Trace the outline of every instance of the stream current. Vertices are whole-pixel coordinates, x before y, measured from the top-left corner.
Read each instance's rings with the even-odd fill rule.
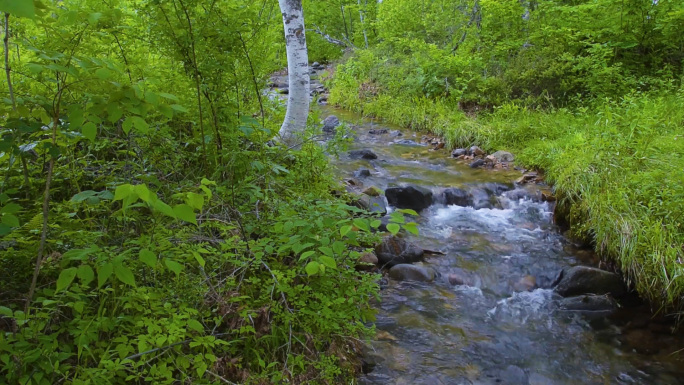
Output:
[[[684,343],[671,335],[667,324],[653,322],[644,306],[626,305],[609,317],[589,317],[585,314],[561,310],[559,297],[550,286],[563,268],[582,264],[595,266],[596,260],[592,252],[577,247],[563,236],[553,221],[553,204],[536,199],[547,186],[528,185],[503,193],[491,193],[499,183],[513,189],[513,181],[521,175],[520,171],[472,169],[465,162],[449,158],[449,152],[422,145],[415,133],[383,124],[379,125],[353,114],[323,106],[322,115],[336,114],[342,122],[353,126],[357,138],[350,149],[370,149],[379,156],[374,160],[353,160],[344,154],[334,161],[341,178],[351,178],[355,170],[370,169],[371,177],[355,178],[364,187],[374,186],[384,189],[393,186],[418,185],[438,192],[449,187],[465,188],[483,200],[496,201],[495,205],[482,204],[480,208],[435,204],[422,211],[417,219],[420,234],[410,240],[423,248],[445,253],[426,257],[422,263],[436,270],[440,276],[430,283],[383,279],[376,326],[378,333],[367,349],[366,360],[372,362],[360,384],[531,384],[684,384],[684,363],[680,354],[672,354],[684,347]],[[452,285],[446,277],[453,273],[468,277],[469,285]],[[388,129],[388,133],[377,135],[368,134],[372,130]],[[519,284],[533,277],[534,288]]]

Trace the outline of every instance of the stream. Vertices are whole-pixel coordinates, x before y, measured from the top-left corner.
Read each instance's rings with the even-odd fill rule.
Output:
[[[513,185],[522,174],[511,166],[509,170],[472,169],[466,162],[451,158],[449,151],[421,143],[420,134],[372,121],[355,114],[323,105],[318,107],[322,119],[332,113],[354,130],[356,138],[350,149],[370,149],[378,156],[375,160],[352,159],[345,153],[333,161],[341,179],[353,178],[359,191],[373,185],[383,190],[392,186],[420,185],[438,194],[446,188],[455,187],[468,190],[482,203],[467,207],[437,203],[420,212],[417,222],[420,234],[408,239],[422,248],[440,251],[444,255],[427,255],[419,264],[438,272],[433,282],[396,281],[383,274],[376,324],[377,335],[366,348],[364,374],[358,381],[362,384],[531,384],[684,384],[684,356],[674,353],[684,348],[683,338],[671,334],[671,324],[660,319],[652,319],[647,307],[634,297],[622,302],[620,308],[608,315],[564,310],[560,305],[562,298],[551,287],[562,270],[575,265],[597,266],[598,260],[592,251],[583,249],[564,237],[553,221],[553,204],[536,198],[549,187],[539,184]],[[466,284],[451,284],[448,277],[454,274],[465,278]],[[358,169],[369,169],[370,177],[352,177]],[[368,134],[372,130],[384,130],[388,133]]]

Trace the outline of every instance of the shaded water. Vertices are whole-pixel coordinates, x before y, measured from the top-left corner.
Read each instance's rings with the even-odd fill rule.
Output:
[[[432,150],[430,146],[393,144],[397,139],[421,140],[413,133],[404,130],[401,137],[367,134],[371,128],[399,129],[377,124],[347,112],[322,107],[323,116],[333,113],[344,122],[355,125],[357,138],[352,148],[373,150],[378,156],[377,160],[351,160],[344,154],[335,163],[341,176],[349,177],[360,168],[370,169],[372,176],[359,179],[364,187],[415,184],[437,191],[447,187],[467,187],[495,204],[480,208],[434,205],[423,211],[418,219],[420,236],[412,239],[417,245],[445,253],[427,258],[423,261],[441,274],[431,283],[384,280],[376,325],[378,333],[367,353],[367,360],[375,366],[359,380],[365,384],[684,384],[684,366],[681,355],[673,353],[684,347],[681,339],[671,336],[667,324],[650,320],[642,305],[627,304],[614,316],[591,319],[558,308],[559,297],[549,288],[563,267],[593,262],[592,253],[576,248],[562,236],[552,220],[552,204],[533,199],[544,186],[526,186],[527,193],[506,192],[492,198],[485,192],[492,183],[512,184],[521,172],[472,169],[466,164],[450,158],[445,150]],[[446,277],[452,272],[467,276],[470,285],[452,286]],[[526,276],[534,277],[536,288],[529,292],[519,286]]]

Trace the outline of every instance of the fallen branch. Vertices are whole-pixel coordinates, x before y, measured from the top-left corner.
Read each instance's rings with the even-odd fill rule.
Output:
[[[353,43],[346,38],[343,40],[336,39],[322,31],[321,31],[319,27],[314,25],[315,29],[309,29],[309,31],[319,34],[321,36],[327,41],[332,44],[338,45],[342,46],[346,48],[356,48]]]

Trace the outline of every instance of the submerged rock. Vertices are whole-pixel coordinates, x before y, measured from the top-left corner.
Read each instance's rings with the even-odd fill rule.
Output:
[[[407,264],[417,262],[423,257],[424,251],[423,249],[412,244],[401,238],[394,236],[390,236],[385,238],[384,238],[380,245],[376,247],[375,251],[380,265],[385,266],[393,266],[399,264]]]
[[[403,133],[401,131],[397,130],[394,130],[389,132],[389,135],[393,137],[398,137],[403,136]]]
[[[371,176],[370,170],[366,169],[360,169],[354,172],[354,177],[358,178],[369,177]]]
[[[473,196],[467,191],[463,189],[457,188],[449,188],[444,190],[443,194],[443,198],[446,205],[455,205],[465,207],[473,205]]]
[[[560,280],[555,288],[556,292],[565,297],[586,294],[596,294],[601,295],[606,294],[610,294],[614,297],[620,297],[626,293],[625,287],[621,279],[617,274],[595,268],[584,266],[577,266],[564,270],[561,274]]]
[[[477,168],[485,165],[486,161],[482,159],[478,159],[471,163],[470,162],[470,167],[473,168]]]
[[[411,280],[415,281],[428,282],[433,281],[435,277],[435,273],[432,269],[421,266],[414,265],[410,264],[398,264],[389,269],[389,275],[391,279],[398,280]]]
[[[617,302],[611,297],[607,295],[581,295],[562,299],[559,304],[561,310],[575,312],[586,316],[595,317],[604,317],[613,313],[618,307]]]
[[[422,146],[422,144],[416,142],[416,141],[408,139],[402,139],[392,142],[392,144],[395,144],[409,146]]]
[[[388,132],[388,130],[386,129],[371,129],[367,132],[372,135],[376,135],[387,134]]]
[[[385,190],[385,195],[390,205],[400,208],[412,209],[418,211],[422,210],[430,206],[433,202],[433,194],[431,190],[422,187],[414,186],[407,186],[405,187],[391,187]]]
[[[322,128],[323,132],[330,133],[334,132],[336,128],[340,125],[340,120],[334,115],[329,115],[323,122],[323,126]]]
[[[348,155],[349,153],[350,158],[355,159],[365,159],[369,160],[376,159],[378,158],[376,154],[372,151],[368,149],[363,149],[361,150],[357,150],[349,151]]]

